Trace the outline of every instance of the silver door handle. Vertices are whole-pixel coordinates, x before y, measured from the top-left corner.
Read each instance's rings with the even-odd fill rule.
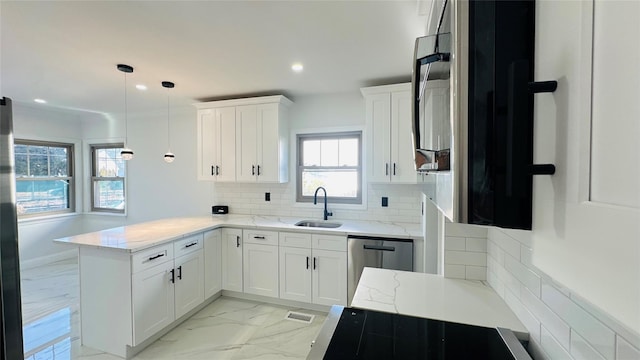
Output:
[[[387,246],[383,246],[367,245],[363,245],[363,249],[368,250],[390,251],[392,252],[395,251],[395,247]]]

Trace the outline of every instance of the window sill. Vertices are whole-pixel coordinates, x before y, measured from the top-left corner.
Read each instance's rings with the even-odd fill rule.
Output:
[[[80,213],[76,212],[71,212],[67,213],[63,213],[47,215],[28,217],[22,218],[18,218],[17,222],[20,224],[36,223],[40,222],[53,221],[59,219],[74,217],[81,215]]]
[[[126,212],[124,213],[117,213],[105,212],[94,211],[90,212],[85,212],[84,215],[93,216],[98,216],[117,217],[125,217],[127,216]]]

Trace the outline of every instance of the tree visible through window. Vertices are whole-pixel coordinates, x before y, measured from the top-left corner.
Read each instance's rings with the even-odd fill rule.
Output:
[[[91,207],[92,211],[124,213],[125,205],[125,163],[120,154],[124,144],[108,144],[104,145],[94,145],[91,147],[92,161],[92,200]]]
[[[17,212],[19,216],[27,216],[67,212],[72,212],[74,208],[74,184],[72,160],[73,145],[48,142],[21,140],[16,140],[14,146],[16,185],[16,198]]]
[[[361,147],[361,132],[350,132],[348,133],[313,134],[304,134],[298,135],[298,160],[297,183],[297,201],[302,202],[313,201],[313,196],[316,189],[321,186],[326,189],[329,200],[333,202],[358,204],[362,204]]]

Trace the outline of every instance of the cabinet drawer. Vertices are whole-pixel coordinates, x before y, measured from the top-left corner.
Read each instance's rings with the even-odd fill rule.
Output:
[[[243,233],[244,242],[246,243],[265,244],[278,246],[278,232],[272,231],[250,230],[244,230]]]
[[[174,241],[174,256],[177,257],[188,254],[195,251],[199,250],[203,248],[203,234],[194,235],[178,240]]]
[[[312,245],[313,249],[318,249],[338,251],[347,251],[347,240],[346,236],[327,235],[317,234],[312,234]]]
[[[136,273],[150,268],[168,261],[173,261],[174,255],[173,242],[161,245],[135,253],[131,255],[132,269],[132,273]]]
[[[304,248],[311,249],[311,234],[298,233],[294,233],[280,232],[279,235],[279,246],[291,247],[300,248]]]

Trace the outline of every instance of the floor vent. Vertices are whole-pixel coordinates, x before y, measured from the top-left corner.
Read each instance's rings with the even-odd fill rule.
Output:
[[[315,316],[316,315],[313,315],[302,313],[297,312],[289,311],[284,319],[288,320],[300,322],[310,324],[312,323]]]

